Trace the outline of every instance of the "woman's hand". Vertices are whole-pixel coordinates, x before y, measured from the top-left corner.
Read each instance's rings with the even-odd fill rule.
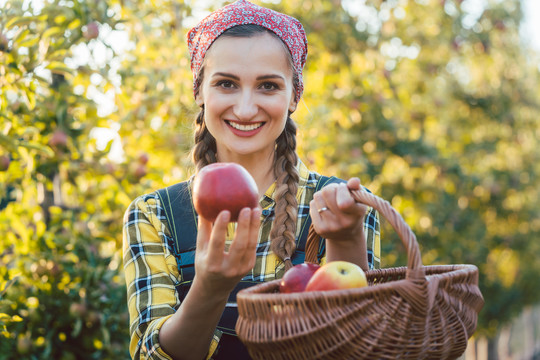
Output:
[[[178,309],[163,325],[159,333],[160,344],[164,350],[174,358],[189,358],[200,359],[204,357],[208,350],[209,345],[230,293],[236,285],[254,266],[260,221],[261,209],[257,207],[253,209],[245,208],[240,213],[234,239],[228,251],[224,251],[228,224],[230,219],[230,212],[222,211],[218,216],[213,224],[199,215],[197,246],[195,257],[195,276],[191,288]]]
[[[227,252],[225,251],[225,243],[230,215],[230,211],[222,211],[215,220],[214,224],[199,216],[197,243],[195,259],[195,281],[200,281],[199,285],[204,289],[207,294],[214,296],[227,296],[241,279],[254,267],[256,256],[256,248],[260,224],[261,208],[251,209],[245,208],[240,212],[234,238]]]
[[[352,196],[350,191],[360,189],[360,180],[357,178],[351,178],[347,183],[331,184],[322,188],[319,192],[315,193],[313,199],[310,203],[310,213],[315,231],[321,236],[327,239],[327,261],[340,260],[350,261],[356,263],[367,270],[367,253],[364,232],[364,219],[367,210],[367,206],[356,202]]]

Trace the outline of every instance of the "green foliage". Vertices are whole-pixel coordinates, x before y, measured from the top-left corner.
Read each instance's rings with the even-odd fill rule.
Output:
[[[9,160],[7,168],[0,172],[0,328],[0,358],[66,359],[85,358],[127,358],[127,319],[125,291],[121,270],[121,218],[132,194],[127,194],[122,185],[127,171],[112,173],[106,150],[100,151],[90,133],[95,126],[107,126],[107,120],[99,116],[96,105],[88,96],[93,88],[105,90],[112,85],[108,80],[109,64],[95,68],[90,60],[80,64],[75,61],[76,49],[85,49],[91,54],[104,44],[98,31],[117,26],[119,15],[105,1],[85,2],[46,2],[41,9],[32,8],[27,2],[9,1],[0,12],[0,31],[3,43],[0,55],[0,124],[0,155]],[[139,191],[134,184],[132,191]],[[119,168],[128,168],[120,163]]]
[[[145,2],[106,0],[48,1],[40,8],[12,0],[0,12],[0,358],[65,359],[93,359],[126,358],[129,338],[127,312],[121,261],[122,215],[131,200],[141,194],[184,179],[191,174],[189,152],[193,120],[198,110],[193,101],[192,81],[185,37],[188,28],[202,16],[200,5],[168,0]],[[293,118],[299,123],[299,150],[302,159],[320,173],[360,177],[363,183],[398,209],[417,235],[425,264],[473,263],[479,267],[481,288],[487,302],[481,314],[479,331],[489,335],[528,305],[540,301],[540,291],[536,285],[540,269],[535,255],[539,253],[538,181],[540,168],[539,83],[538,56],[519,46],[520,4],[518,0],[490,1],[478,19],[471,19],[463,0],[433,0],[351,1],[306,0],[299,2],[264,3],[299,18],[307,30],[310,47],[305,73],[305,96]],[[402,246],[391,228],[383,229],[383,267],[406,264]],[[109,152],[116,145],[97,128],[119,132],[123,153]],[[101,98],[114,97],[111,111],[98,106]]]

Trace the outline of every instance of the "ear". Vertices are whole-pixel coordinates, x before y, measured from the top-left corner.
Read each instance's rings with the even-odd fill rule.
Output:
[[[292,113],[296,110],[297,106],[297,101],[295,99],[295,95],[297,94],[293,94],[293,98],[292,96],[291,99],[289,106],[289,112]]]
[[[201,90],[203,89],[199,88],[199,90],[196,95],[195,97],[195,101],[196,103],[199,107],[203,107],[204,103],[203,97],[201,93],[202,92]]]

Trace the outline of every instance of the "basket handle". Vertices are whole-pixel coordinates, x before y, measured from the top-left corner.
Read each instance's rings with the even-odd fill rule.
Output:
[[[409,279],[425,279],[418,242],[415,235],[399,213],[393,208],[389,202],[363,189],[353,190],[350,192],[356,202],[362,203],[372,207],[378,211],[392,226],[399,236],[407,251],[408,260],[406,278]],[[317,263],[318,242],[319,236],[315,231],[312,224],[309,230],[306,246],[306,262],[310,262]]]

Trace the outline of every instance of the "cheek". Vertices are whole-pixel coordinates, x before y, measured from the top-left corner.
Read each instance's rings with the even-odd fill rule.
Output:
[[[205,106],[206,110],[214,114],[220,112],[224,110],[229,106],[230,106],[230,103],[225,96],[217,94],[210,92],[205,98]]]
[[[288,114],[289,107],[288,98],[284,97],[275,97],[277,98],[272,98],[267,101],[265,105],[265,107],[269,113],[271,113],[273,117],[282,117],[286,119],[286,118]]]

